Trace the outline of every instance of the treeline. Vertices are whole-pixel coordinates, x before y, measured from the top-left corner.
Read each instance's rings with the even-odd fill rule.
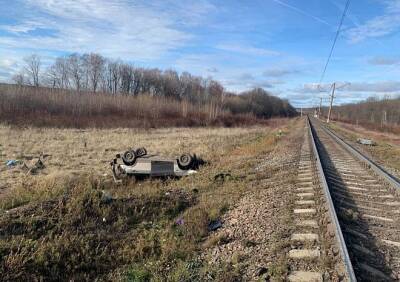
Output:
[[[337,106],[333,107],[333,119],[360,125],[372,129],[397,133],[400,133],[400,97],[393,99],[386,97],[379,99],[372,97],[362,102]]]
[[[291,117],[297,115],[297,112],[287,100],[284,100],[272,95],[269,95],[264,89],[260,88],[256,88],[252,90],[240,93],[239,95],[233,94],[228,94],[227,98],[224,104],[225,108],[229,110],[231,113],[236,114],[252,113],[255,116],[261,118],[269,118],[278,116],[283,117]]]
[[[141,68],[119,60],[112,60],[95,53],[81,55],[75,54],[56,58],[54,62],[44,70],[41,59],[38,55],[34,55],[24,58],[25,65],[18,74],[14,75],[13,80],[16,84],[22,85],[41,86],[62,89],[71,89],[79,92],[84,91],[131,95],[148,94],[153,96],[166,97],[177,99],[187,99],[194,102],[201,102],[211,97],[217,97],[219,100],[224,90],[221,84],[214,80],[192,75],[186,71],[180,74],[173,70],[165,70]]]
[[[151,128],[176,126],[180,127],[203,126],[246,126],[258,124],[269,124],[271,119],[256,117],[262,115],[266,113],[251,112],[245,111],[251,107],[247,105],[243,110],[242,105],[254,103],[253,95],[274,98],[260,90],[256,90],[240,97],[236,96],[226,96],[225,102],[235,104],[239,98],[243,102],[234,114],[224,106],[217,114],[214,103],[194,104],[184,100],[179,100],[166,97],[149,96],[145,94],[136,96],[132,95],[110,95],[106,93],[96,93],[61,89],[44,87],[22,86],[11,84],[0,84],[0,121],[6,124],[24,126],[85,128],[89,127],[104,128],[126,127]]]
[[[26,65],[13,78],[15,85],[1,85],[0,90],[0,119],[9,123],[26,123],[42,126],[58,126],[79,127],[94,126],[98,127],[135,126],[199,126],[216,124],[230,126],[238,124],[249,124],[273,117],[290,117],[298,114],[289,102],[273,96],[261,88],[238,94],[227,92],[219,82],[209,78],[204,78],[184,72],[180,74],[173,70],[166,70],[139,68],[120,60],[112,60],[94,53],[80,55],[76,54],[57,58],[51,65],[44,69],[40,56],[32,55],[24,59]]]

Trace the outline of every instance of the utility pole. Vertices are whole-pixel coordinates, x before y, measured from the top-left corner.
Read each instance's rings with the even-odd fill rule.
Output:
[[[382,118],[381,122],[381,126],[382,128],[385,124],[386,126],[387,120],[387,113],[384,109]]]
[[[336,83],[333,83],[332,94],[331,93],[330,105],[327,119],[327,123],[331,122],[330,121],[331,114],[332,110],[332,106],[333,102],[335,89],[336,87]]]
[[[318,119],[321,115],[321,111],[322,101],[322,97],[320,97],[320,101],[318,113]]]
[[[302,107],[300,108],[301,112],[301,118],[303,116],[303,112]]]

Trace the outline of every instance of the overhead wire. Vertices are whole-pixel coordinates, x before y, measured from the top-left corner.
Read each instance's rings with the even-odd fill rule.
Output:
[[[326,62],[318,85],[320,85],[323,80],[325,76],[326,71],[332,56],[335,46],[341,30],[346,14],[350,4],[350,0],[347,0],[345,7],[343,11],[342,15],[337,31],[332,45]]]

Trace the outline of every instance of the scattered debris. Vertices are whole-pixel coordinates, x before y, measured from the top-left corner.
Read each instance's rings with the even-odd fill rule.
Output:
[[[284,135],[284,132],[280,129],[279,129],[276,135],[278,137],[280,137]]]
[[[19,160],[9,160],[6,162],[6,166],[9,168],[11,168],[15,166],[19,163]]]
[[[232,175],[229,173],[219,173],[214,176],[214,181],[221,182],[225,182],[223,181],[228,180],[232,179]]]
[[[222,223],[219,219],[217,220],[211,221],[208,226],[208,230],[210,231],[214,231],[222,227]]]
[[[180,218],[176,220],[175,223],[177,225],[184,225],[184,219],[182,218]]]
[[[195,196],[191,193],[185,191],[181,189],[176,189],[178,190],[170,190],[165,193],[166,198],[168,199],[175,200],[177,199],[182,200],[189,203],[193,203],[195,200]]]
[[[261,276],[268,272],[268,268],[264,267],[259,267],[256,271],[256,276]]]
[[[38,159],[30,161],[31,162],[23,162],[22,165],[22,169],[28,171],[25,173],[30,174],[35,174],[40,170],[44,169],[45,167],[45,166],[40,156]]]
[[[5,164],[9,168],[13,168],[19,165],[18,168],[19,168],[24,171],[26,171],[26,174],[35,174],[40,170],[44,169],[45,167],[44,163],[42,159],[47,157],[51,155],[45,155],[41,154],[38,158],[34,158],[33,156],[24,156],[25,161],[23,161],[15,159],[7,160]]]
[[[378,144],[374,141],[370,139],[358,138],[357,141],[357,143],[364,145],[375,146]]]
[[[102,193],[101,198],[101,202],[107,204],[111,203],[113,200],[113,198],[109,192],[102,190],[101,193]]]
[[[214,182],[216,182],[220,184],[224,183],[226,181],[236,181],[244,179],[246,179],[248,175],[233,175],[230,173],[219,173],[214,176]]]

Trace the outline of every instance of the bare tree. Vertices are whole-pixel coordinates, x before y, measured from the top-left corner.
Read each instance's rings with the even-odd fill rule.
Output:
[[[99,84],[103,75],[105,60],[101,55],[93,53],[89,53],[87,63],[89,81],[91,85],[92,91],[95,92],[97,91]]]
[[[209,114],[211,119],[212,118],[216,118],[222,110],[222,107],[224,95],[224,89],[222,85],[218,82],[214,80],[212,80],[208,83],[207,87],[207,91],[209,95],[210,110]]]
[[[59,79],[55,65],[52,65],[47,68],[45,79],[45,84],[49,86],[49,87],[56,88],[59,83]]]
[[[83,60],[79,55],[75,54],[71,54],[68,58],[68,70],[69,76],[75,88],[78,92],[82,89],[84,76],[85,73],[83,65]]]
[[[18,73],[14,75],[13,75],[12,79],[17,85],[21,85],[20,86],[25,84],[26,82],[26,78],[24,74],[22,73]]]
[[[79,58],[81,58],[83,69],[83,73],[82,88],[86,90],[89,90],[89,73],[90,71],[89,54],[84,54]]]
[[[25,70],[29,76],[31,80],[32,85],[35,85],[33,86],[38,87],[39,85],[39,77],[41,65],[41,59],[38,55],[34,54],[24,58],[25,64],[26,62]]]
[[[164,95],[165,93],[163,87],[163,79],[161,71],[158,69],[149,69],[143,71],[142,88],[142,93],[146,93],[157,96],[166,96]]]
[[[163,88],[163,92],[164,96],[173,98],[178,99],[180,98],[180,86],[181,86],[177,72],[172,70],[168,70],[163,73],[162,82]]]
[[[134,72],[134,67],[127,64],[122,64],[120,67],[120,72],[121,84],[120,88],[121,88],[122,93],[127,94],[131,93],[133,84]]]
[[[334,107],[334,112],[336,112],[335,118],[348,122],[352,122],[374,129],[389,129],[396,127],[400,124],[400,113],[399,109],[400,105],[400,98],[391,98],[387,95],[385,95],[380,99],[375,97],[371,97],[361,102],[343,105]]]
[[[118,90],[118,88],[120,81],[121,77],[120,76],[120,72],[121,62],[119,61],[108,61],[107,68],[107,81],[108,89],[112,94],[116,94]]]
[[[276,100],[262,89],[253,89],[240,98],[229,96],[229,103],[223,100],[228,99],[222,85],[210,77],[204,78],[192,75],[186,72],[179,75],[175,70],[162,71],[156,68],[151,69],[141,68],[136,68],[131,65],[119,60],[111,60],[94,53],[80,55],[74,54],[67,57],[57,58],[54,64],[47,70],[46,83],[52,87],[67,88],[71,86],[78,90],[90,90],[94,92],[101,90],[107,93],[115,94],[120,93],[137,95],[144,94],[158,96],[184,101],[185,105],[182,110],[185,114],[189,104],[203,105],[209,108],[209,117],[213,119],[219,116],[226,108],[230,105],[232,112],[239,113],[246,113],[251,112],[258,117],[268,117],[272,115],[279,115],[282,110],[292,115],[291,105],[286,102]],[[39,66],[30,70],[39,70],[40,62],[38,57],[34,56],[27,60],[29,66]],[[388,120],[393,115],[387,111]],[[26,81],[20,78],[20,82]]]
[[[133,72],[134,77],[133,80],[133,86],[132,84],[133,89],[133,93],[136,97],[138,95],[141,89],[142,82],[143,78],[143,70],[138,68],[135,68]]]
[[[180,84],[180,93],[179,95],[181,99],[189,99],[191,91],[192,91],[192,82],[193,80],[191,74],[187,72],[183,72],[180,76],[179,78]]]
[[[55,72],[58,78],[58,87],[64,89],[69,87],[69,69],[68,62],[67,58],[63,57],[59,57],[58,59],[57,57],[55,64],[54,63]]]

